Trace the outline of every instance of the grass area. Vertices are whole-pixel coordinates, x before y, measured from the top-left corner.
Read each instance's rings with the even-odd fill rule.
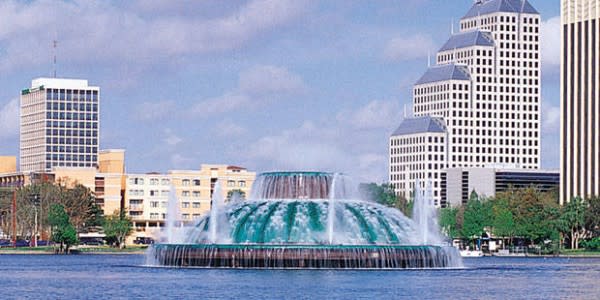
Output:
[[[600,250],[577,249],[576,249],[564,249],[559,253],[562,255],[582,256],[600,256]]]
[[[136,246],[130,246],[124,249],[115,248],[107,246],[85,246],[73,247],[72,250],[77,251],[81,253],[131,253],[142,252],[146,250],[147,246]],[[15,248],[11,247],[4,247],[0,248],[0,254],[5,253],[43,253],[45,252],[50,253],[54,252],[55,248],[51,246],[45,246],[41,247],[19,247]]]
[[[40,252],[52,252],[54,247],[50,246],[30,247],[19,247],[15,248],[8,246],[10,247],[1,247],[0,250],[0,254],[2,251],[9,252],[29,252],[33,251]]]
[[[77,250],[82,253],[123,253],[136,252],[145,251],[147,248],[147,246],[139,246],[135,245],[137,246],[129,246],[123,249],[116,248],[107,246],[92,246],[78,247]]]

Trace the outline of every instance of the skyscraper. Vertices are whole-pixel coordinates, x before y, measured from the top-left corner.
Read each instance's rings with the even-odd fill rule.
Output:
[[[40,78],[32,80],[31,88],[21,90],[20,107],[20,159],[19,163],[21,172],[51,172],[53,167],[96,167],[98,163],[99,129],[99,87],[89,86],[87,80],[48,78]]]
[[[560,199],[561,203],[569,202],[572,197],[584,197],[600,194],[600,74],[599,56],[600,52],[600,0],[561,0],[562,48],[561,73],[561,178]]]
[[[440,187],[441,181],[439,168],[484,167],[524,169],[537,169],[540,165],[540,52],[539,47],[540,15],[527,0],[477,0],[460,22],[460,31],[452,35],[437,53],[435,65],[430,67],[413,87],[413,113],[415,117],[429,116],[442,118],[446,124],[447,136],[444,153],[446,160],[443,164],[425,162],[418,168],[411,168],[405,163],[390,164],[390,181],[399,193],[409,194],[411,190],[400,187],[409,186],[409,182],[399,182],[398,177],[413,181],[418,177],[421,182],[432,181],[434,198],[438,203],[442,202]],[[408,172],[409,176],[399,175]],[[393,149],[390,142],[390,154]]]

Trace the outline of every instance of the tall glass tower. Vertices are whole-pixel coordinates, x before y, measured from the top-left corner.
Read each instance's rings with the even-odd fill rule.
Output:
[[[32,80],[31,88],[21,90],[20,105],[20,172],[51,172],[53,167],[96,167],[98,163],[99,131],[99,113],[100,91],[99,87],[89,86],[87,80],[48,78],[40,78]]]

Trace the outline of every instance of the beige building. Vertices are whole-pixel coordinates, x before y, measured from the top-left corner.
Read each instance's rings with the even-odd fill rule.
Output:
[[[200,170],[173,170],[165,174],[154,173],[142,174],[127,174],[126,179],[126,189],[124,195],[125,206],[134,223],[135,233],[129,238],[144,237],[152,237],[157,239],[166,219],[171,188],[175,190],[178,213],[177,221],[184,223],[192,223],[210,210],[212,197],[217,181],[221,185],[222,198],[226,199],[232,191],[239,191],[244,195],[250,195],[251,187],[255,179],[256,173],[248,171],[244,168],[225,165],[202,165]]]
[[[15,173],[17,172],[16,161],[16,156],[0,156],[0,173]]]
[[[584,197],[600,195],[600,54],[600,0],[561,0],[562,45],[561,74],[561,167],[560,202],[564,203],[577,196]]]

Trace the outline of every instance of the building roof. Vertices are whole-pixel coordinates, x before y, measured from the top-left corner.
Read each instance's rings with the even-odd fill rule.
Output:
[[[464,19],[476,17],[480,15],[485,15],[500,12],[518,13],[535,14],[539,14],[537,10],[526,0],[477,0],[467,14],[462,18]]]
[[[445,65],[437,65],[429,68],[426,72],[416,83],[416,85],[442,81],[449,80],[470,80],[470,73],[466,66],[462,65],[450,64]]]
[[[432,132],[435,133],[446,133],[446,127],[444,121],[440,118],[428,116],[421,117],[405,118],[400,125],[394,132],[392,136],[410,135],[412,134]]]
[[[463,32],[456,34],[452,35],[446,43],[442,47],[439,51],[444,51],[462,48],[474,46],[494,46],[494,41],[492,36],[490,32],[485,32],[476,30],[474,31]]]

